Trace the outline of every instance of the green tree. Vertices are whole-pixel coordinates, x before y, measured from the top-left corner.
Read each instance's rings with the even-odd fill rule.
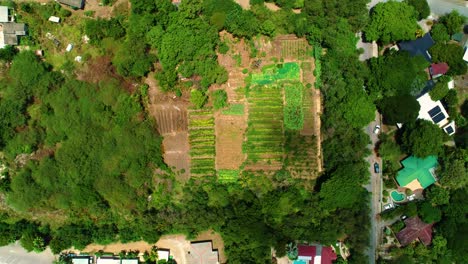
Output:
[[[441,152],[444,140],[444,132],[436,125],[429,121],[425,120],[418,120],[413,124],[407,124],[404,129],[402,137],[403,146],[405,150],[409,153],[422,158],[432,155],[437,155]]]
[[[448,33],[448,31],[444,24],[440,23],[436,23],[431,29],[431,35],[433,39],[436,43],[441,42],[445,43],[446,42],[450,40],[450,36]]]
[[[440,178],[440,183],[445,187],[452,189],[456,189],[465,188],[468,184],[468,161],[466,158],[468,154],[466,150],[461,148],[446,148],[444,154],[441,159],[440,165],[440,169],[438,171],[438,175]]]
[[[1,49],[0,50],[0,60],[3,61],[9,62],[12,61],[15,56],[18,52],[16,48],[13,46],[8,45]]]
[[[433,101],[437,101],[442,99],[448,94],[449,90],[448,86],[448,82],[444,81],[443,79],[439,79],[437,83],[435,85],[432,90],[429,91],[429,94],[431,98]]]
[[[225,107],[228,105],[227,100],[227,94],[225,90],[217,90],[212,93],[213,99],[213,103],[214,109],[220,109]]]
[[[450,194],[449,190],[446,189],[436,185],[432,185],[427,191],[426,189],[426,196],[433,206],[436,206],[448,204],[450,199]]]
[[[411,40],[416,38],[416,32],[419,27],[416,20],[414,8],[406,3],[404,2],[388,1],[390,2],[381,3],[377,4],[372,10],[370,16],[370,22],[364,31],[365,33],[365,38],[370,41],[378,41],[384,44],[402,40]],[[396,16],[400,19],[395,19]]]
[[[427,223],[433,223],[438,222],[441,220],[442,214],[441,210],[438,208],[433,206],[428,202],[424,202],[418,207],[418,212],[422,220]]]
[[[444,15],[439,18],[439,21],[446,26],[447,29],[449,34],[452,35],[462,30],[461,26],[465,23],[466,17],[462,15],[456,10],[451,10],[453,11],[449,13]]]
[[[418,115],[420,108],[418,101],[411,95],[397,95],[395,96],[387,97],[381,100],[378,106],[384,118],[385,123],[390,124],[402,123],[406,123],[415,121]]]
[[[207,99],[207,96],[201,91],[197,89],[191,89],[190,101],[194,106],[194,107],[198,109],[202,108],[205,103]]]
[[[405,0],[404,2],[413,7],[417,13],[417,16],[418,20],[424,19],[428,17],[430,14],[430,8],[427,2],[427,0]]]
[[[466,73],[467,67],[466,63],[463,59],[463,53],[464,55],[463,47],[453,43],[446,44],[439,42],[434,45],[429,51],[432,57],[433,62],[437,63],[440,62],[446,62],[449,66],[449,71],[446,73],[449,75],[462,75]]]
[[[401,152],[400,147],[391,137],[387,135],[382,133],[381,135],[380,133],[380,142],[378,146],[378,152],[380,157],[385,160],[390,162],[391,163],[393,167],[397,168],[399,165],[399,160],[401,156]]]

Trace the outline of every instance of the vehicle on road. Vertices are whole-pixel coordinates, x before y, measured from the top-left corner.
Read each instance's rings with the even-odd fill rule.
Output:
[[[381,126],[380,128],[380,125],[376,125],[373,131],[374,134],[379,134],[380,130]]]
[[[380,173],[380,167],[378,163],[376,161],[374,164],[374,172],[376,173]]]
[[[394,204],[390,203],[391,204],[387,204],[383,206],[383,209],[384,211],[387,210],[394,208]]]

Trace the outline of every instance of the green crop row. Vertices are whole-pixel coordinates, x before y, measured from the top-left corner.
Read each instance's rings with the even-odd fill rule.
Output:
[[[214,119],[212,118],[208,119],[191,119],[189,122],[189,126],[192,127],[210,127],[214,126]]]

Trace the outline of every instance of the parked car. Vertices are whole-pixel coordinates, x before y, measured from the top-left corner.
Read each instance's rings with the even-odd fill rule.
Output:
[[[376,161],[374,164],[374,172],[376,173],[380,173],[380,167],[378,163]]]
[[[387,210],[394,208],[394,204],[390,203],[391,204],[387,204],[383,206],[384,211]]]
[[[408,217],[405,215],[403,215],[400,217],[402,221],[403,220],[404,220]]]
[[[381,126],[380,128],[380,125],[376,125],[373,132],[375,133],[373,134],[379,134]]]

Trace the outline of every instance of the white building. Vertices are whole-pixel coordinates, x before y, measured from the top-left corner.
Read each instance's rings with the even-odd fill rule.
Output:
[[[60,23],[60,17],[52,16],[47,19],[51,22],[58,23]]]
[[[0,22],[10,22],[9,17],[9,10],[7,6],[0,6]]]
[[[447,134],[452,135],[455,133],[455,122],[449,122],[449,116],[446,110],[440,101],[433,101],[428,92],[417,99],[420,105],[420,111],[419,109],[418,119],[422,119],[430,121],[438,126],[444,130]]]

